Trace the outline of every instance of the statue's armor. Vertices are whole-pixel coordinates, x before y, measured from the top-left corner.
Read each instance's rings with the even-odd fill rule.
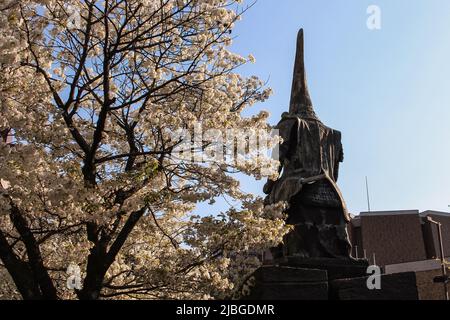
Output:
[[[300,198],[304,203],[313,206],[320,206],[338,208],[341,206],[341,200],[331,187],[329,183],[328,183],[323,180],[320,180],[312,184],[311,184],[309,188],[304,188]]]
[[[266,203],[271,204],[281,201],[289,202],[292,197],[302,192],[301,196],[304,201],[312,205],[327,207],[340,207],[345,220],[349,220],[347,210],[340,191],[336,183],[339,171],[339,163],[343,161],[343,151],[340,132],[325,126],[318,119],[303,119],[295,115],[285,114],[277,127],[283,142],[280,147],[280,160],[283,171],[281,177],[273,183]],[[312,183],[310,187],[302,191],[303,187],[302,179],[308,179],[314,177],[321,177]]]
[[[337,258],[350,258],[350,245],[347,234],[346,226],[350,219],[341,193],[336,183],[339,172],[339,165],[343,160],[343,150],[341,140],[341,133],[324,125],[315,114],[309,94],[306,82],[303,57],[303,30],[299,34],[289,113],[283,114],[282,119],[276,127],[283,141],[279,149],[280,171],[281,175],[279,179],[275,181],[269,180],[263,190],[267,195],[266,204],[274,204],[282,201],[288,203],[287,216],[287,223],[293,226],[293,230],[285,237],[284,244],[271,250],[276,259],[285,256],[298,256],[306,258],[318,257]]]

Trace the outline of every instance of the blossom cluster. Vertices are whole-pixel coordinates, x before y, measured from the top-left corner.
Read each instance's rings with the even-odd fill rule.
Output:
[[[0,234],[7,242],[12,254],[32,267],[40,264],[43,277],[51,282],[43,296],[64,298],[219,298],[232,295],[244,280],[261,263],[257,253],[279,243],[288,230],[284,223],[283,205],[264,207],[263,200],[241,190],[236,172],[257,178],[277,176],[278,162],[263,152],[234,161],[224,161],[214,156],[209,162],[180,161],[180,148],[187,141],[176,133],[193,133],[194,128],[200,126],[203,133],[225,137],[227,132],[234,132],[233,140],[249,142],[252,132],[266,138],[268,149],[277,145],[277,137],[271,137],[267,111],[246,118],[241,111],[269,98],[271,92],[258,77],[244,77],[235,72],[238,67],[255,59],[250,54],[246,59],[230,51],[232,29],[241,16],[237,0],[169,0],[159,1],[125,0],[86,1],[74,0],[7,0],[0,3],[0,131],[14,135],[12,144],[0,139]],[[202,202],[212,203],[219,197],[229,198],[240,204],[224,212],[198,212],[195,207]],[[78,291],[68,291],[66,270],[71,265],[80,266],[83,288]],[[230,148],[225,139],[214,139],[212,153]],[[41,258],[31,265],[30,246],[37,247]],[[201,138],[200,149],[211,153],[211,139]],[[33,237],[24,239],[23,228],[18,228],[18,218]],[[95,266],[99,260],[106,269]]]

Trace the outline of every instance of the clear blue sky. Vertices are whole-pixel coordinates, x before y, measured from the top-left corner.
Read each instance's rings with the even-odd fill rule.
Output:
[[[296,35],[300,27],[305,28],[306,61],[309,85],[316,111],[325,124],[342,131],[345,155],[345,160],[341,167],[339,183],[351,213],[366,211],[365,176],[369,176],[372,210],[420,209],[449,210],[450,196],[450,0],[387,0],[383,1],[347,0],[260,0],[244,16],[243,20],[236,25],[233,50],[244,55],[251,53],[256,57],[256,64],[246,66],[240,71],[247,75],[255,74],[268,82],[275,92],[272,98],[254,108],[268,110],[271,114],[271,123],[277,123],[282,112],[288,109]],[[382,30],[372,31],[366,27],[367,7],[372,4],[379,5],[382,16]],[[241,182],[245,190],[261,194],[262,182],[245,179]]]

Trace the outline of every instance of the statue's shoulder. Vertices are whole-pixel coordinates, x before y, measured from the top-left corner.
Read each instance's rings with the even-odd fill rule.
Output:
[[[333,135],[333,136],[338,137],[340,138],[342,134],[341,135],[341,131],[337,130],[327,126],[322,123],[321,124],[322,128],[326,131]]]
[[[278,128],[290,126],[294,124],[296,124],[300,122],[302,120],[297,116],[287,112],[284,112],[281,117],[281,119],[277,125],[276,127]]]
[[[298,127],[299,128],[301,120],[300,118],[294,115],[293,115],[286,112],[282,114],[282,118],[281,119],[275,127],[275,129],[279,130],[280,135],[284,137],[288,137],[292,134],[292,130],[296,131]]]
[[[341,131],[325,126],[324,127],[325,131],[327,136],[328,136],[329,141],[334,141],[332,142],[336,145],[342,145],[342,135]]]
[[[285,112],[281,115],[281,119],[282,118],[280,122],[282,121],[295,120],[300,120],[300,117],[298,115],[287,112]]]
[[[333,133],[333,134],[336,138],[340,140],[342,136],[342,135],[341,131],[335,129],[331,129]]]
[[[331,128],[330,129],[333,134],[333,135],[341,137],[339,136],[343,135],[341,133],[341,131]]]

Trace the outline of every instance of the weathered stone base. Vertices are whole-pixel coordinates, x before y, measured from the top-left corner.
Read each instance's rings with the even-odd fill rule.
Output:
[[[366,284],[369,277],[366,273],[368,265],[367,261],[362,261],[331,259],[310,259],[290,258],[276,266],[264,266],[255,272],[255,282],[250,295],[244,299],[259,300],[378,300],[419,300],[421,296],[416,273],[410,272],[386,275],[381,275],[381,290],[370,290]]]
[[[334,280],[330,282],[330,298],[337,300],[419,300],[419,295],[416,283],[416,274],[413,272],[409,272],[405,273],[402,273],[386,275],[382,275],[380,280],[381,288],[380,290],[369,290],[367,286],[367,281],[368,277],[363,277],[359,278]]]
[[[252,289],[251,294],[243,300],[327,300],[329,295],[327,273],[323,270],[297,268],[282,266],[263,266],[255,272],[255,285]]]
[[[286,262],[280,264],[280,265],[287,266],[303,268],[309,268],[323,270],[327,271],[328,281],[339,279],[345,279],[352,278],[363,277],[367,275],[367,270],[369,263],[365,260],[338,259],[326,258],[310,258],[288,257]]]

